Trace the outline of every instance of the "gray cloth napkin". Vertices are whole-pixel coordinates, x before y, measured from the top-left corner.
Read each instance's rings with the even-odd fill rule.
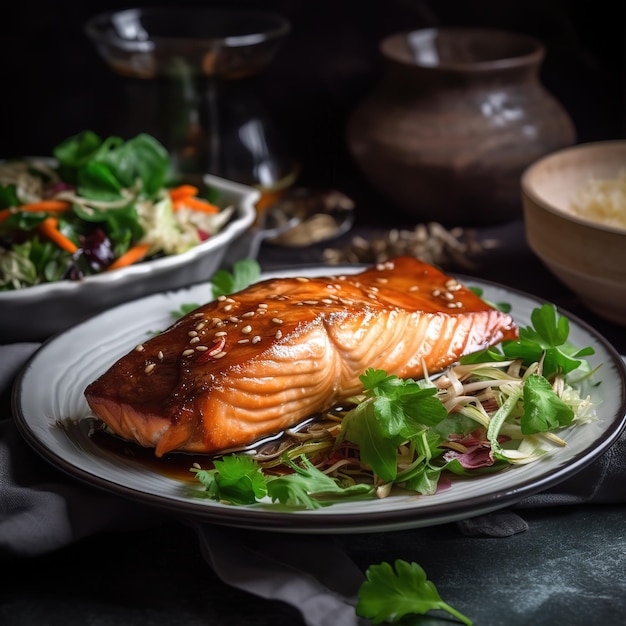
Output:
[[[307,626],[358,626],[364,622],[356,617],[354,610],[358,589],[365,576],[341,549],[333,537],[278,534],[229,528],[169,517],[150,508],[79,484],[45,462],[23,441],[10,414],[10,397],[12,382],[22,366],[40,345],[33,342],[0,346],[0,560],[31,557],[53,551],[95,533],[143,527],[171,522],[188,524],[196,530],[202,552],[207,562],[224,582],[264,598],[290,603],[300,610]],[[501,537],[527,530],[526,523],[519,514],[524,508],[587,503],[626,502],[626,434],[622,436],[609,451],[577,475],[546,492],[527,498],[513,508],[457,522],[458,528],[463,535]]]

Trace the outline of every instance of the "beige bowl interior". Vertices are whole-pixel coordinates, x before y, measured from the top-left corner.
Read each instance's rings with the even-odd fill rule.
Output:
[[[602,225],[575,216],[572,204],[580,190],[592,179],[615,179],[626,167],[626,141],[583,144],[554,153],[532,164],[522,175],[521,184],[526,234],[529,246],[558,278],[578,295],[589,308],[613,322],[626,325],[626,229]]]

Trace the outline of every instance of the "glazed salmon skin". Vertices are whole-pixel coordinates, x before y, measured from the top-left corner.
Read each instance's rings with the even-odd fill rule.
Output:
[[[462,356],[519,336],[513,317],[491,307],[464,285],[432,266],[411,257],[400,257],[352,275],[266,279],[229,297],[221,297],[182,317],[164,332],[137,346],[86,387],[85,398],[93,411],[116,435],[154,450],[158,458],[171,451],[214,453],[243,446],[295,425],[315,413],[323,411],[363,390],[358,376],[370,367],[403,377],[419,378],[446,368]]]

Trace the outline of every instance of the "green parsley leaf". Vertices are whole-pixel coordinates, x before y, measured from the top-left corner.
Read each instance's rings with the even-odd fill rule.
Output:
[[[552,430],[556,428],[569,425],[574,417],[574,412],[554,391],[548,380],[540,375],[534,374],[527,377],[523,391],[523,399],[524,413],[521,418],[521,429],[523,434],[527,435]]]
[[[385,371],[369,368],[360,378],[365,388],[366,398],[343,418],[342,427],[342,437],[359,446],[361,458],[384,482],[395,481],[397,474],[397,447],[405,441],[417,439],[426,428],[437,425],[448,417],[447,411],[436,395],[436,388],[423,381],[416,381],[412,379],[401,379],[394,375],[387,375]],[[431,458],[434,454],[433,450],[442,438],[435,436],[432,440],[432,447],[424,453],[424,460]]]
[[[352,497],[360,498],[372,495],[372,488],[365,484],[357,484],[344,487],[336,480],[319,471],[304,455],[300,457],[301,466],[287,459],[286,464],[290,466],[294,473],[276,477],[268,481],[268,494],[273,501],[277,501],[284,505],[296,507],[300,506],[309,509],[316,509],[331,503],[338,496],[343,501]]]
[[[257,462],[252,458],[241,455],[230,455],[214,461],[215,470],[196,470],[196,476],[205,487],[208,495],[217,500],[230,502],[234,504],[252,504],[267,495],[267,487],[266,480]]]
[[[557,316],[556,306],[545,303],[539,308],[535,308],[531,314],[532,326],[520,328],[520,338],[516,341],[507,341],[502,344],[502,348],[505,355],[511,358],[521,358],[527,366],[540,360],[543,354],[542,374],[548,378],[560,371],[566,374],[578,368],[583,363],[580,357],[591,355],[595,351],[590,347],[579,349],[574,346],[568,341],[569,331],[569,321],[565,316]]]
[[[216,298],[222,295],[229,295],[245,288],[257,281],[260,275],[260,264],[254,259],[250,258],[238,259],[233,265],[232,273],[224,269],[218,270],[212,278],[213,294]]]
[[[389,563],[383,562],[377,565],[371,565],[366,572],[366,581],[359,587],[356,613],[361,617],[370,618],[374,624],[380,624],[386,621],[397,624],[404,616],[415,614],[423,615],[432,610],[443,610],[454,616],[467,626],[472,626],[472,621],[443,600],[439,594],[434,584],[430,581],[422,567],[415,562],[411,563],[399,559],[394,562],[395,571]]]

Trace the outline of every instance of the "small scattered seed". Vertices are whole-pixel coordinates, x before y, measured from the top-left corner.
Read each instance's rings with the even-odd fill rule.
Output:
[[[155,363],[150,363],[145,367],[144,372],[147,374],[149,374],[155,369],[156,365]]]
[[[251,333],[252,331],[252,327],[249,325],[245,325],[241,330],[242,333],[247,334]]]

